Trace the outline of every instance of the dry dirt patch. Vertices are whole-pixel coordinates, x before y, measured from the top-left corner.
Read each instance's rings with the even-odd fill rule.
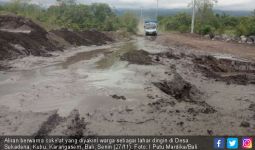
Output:
[[[250,59],[255,60],[255,46],[253,45],[241,44],[233,43],[229,43],[221,41],[214,41],[202,38],[201,36],[197,35],[188,34],[174,33],[164,33],[166,34],[161,34],[157,39],[156,41],[161,44],[168,46],[185,47],[190,51],[191,49],[196,50],[203,52],[210,53],[220,53],[229,54],[241,57]]]

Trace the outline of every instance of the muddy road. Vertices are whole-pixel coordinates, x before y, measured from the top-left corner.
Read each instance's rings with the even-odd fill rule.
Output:
[[[67,50],[63,52],[52,52],[53,57],[39,57],[31,56],[7,62],[12,69],[0,72],[0,135],[124,135],[251,135],[255,135],[255,63],[248,60],[217,53],[216,55],[198,52],[192,47],[171,45],[163,46],[154,38],[135,37],[129,41],[123,41],[101,46],[83,46]]]

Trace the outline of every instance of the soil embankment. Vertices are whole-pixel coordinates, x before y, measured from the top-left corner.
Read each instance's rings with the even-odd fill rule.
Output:
[[[73,46],[92,45],[101,45],[113,40],[102,33],[95,31],[84,31],[80,32],[72,31],[65,29],[56,30],[48,32],[43,28],[37,24],[30,20],[19,16],[5,15],[0,17],[0,60],[13,59],[23,56],[33,55],[36,56],[50,56],[49,52],[62,50],[67,47]]]
[[[105,44],[110,41],[112,41],[113,40],[104,34],[100,32],[96,31],[85,31],[79,32],[71,31],[67,29],[62,29],[60,30],[56,30],[50,31],[53,33],[58,36],[62,38],[69,43],[73,45],[79,46],[86,45],[100,45]]]
[[[186,33],[185,34],[175,33],[164,33],[159,36],[156,41],[166,46],[171,46],[182,47],[186,47],[186,49],[192,49],[205,53],[209,53],[214,54],[218,53],[223,54],[229,54],[231,55],[249,59],[255,60],[255,47],[254,45],[242,44],[234,43],[230,43],[222,41],[213,41],[205,38],[198,35]]]

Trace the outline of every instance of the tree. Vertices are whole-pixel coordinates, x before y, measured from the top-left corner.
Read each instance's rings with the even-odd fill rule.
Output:
[[[102,22],[104,22],[108,16],[113,16],[114,14],[112,10],[108,4],[100,3],[93,3],[91,6],[91,10],[93,14],[97,21]]]
[[[215,3],[217,3],[217,0],[195,0],[195,5],[197,9],[196,18],[196,30],[199,30],[200,33],[207,33],[207,31],[211,31],[215,29],[211,29],[212,26],[218,26],[217,23],[213,10]],[[200,30],[206,30],[206,32],[202,31]]]
[[[131,12],[127,12],[122,16],[120,18],[122,25],[122,27],[126,28],[128,32],[133,32],[134,34],[137,30],[138,22],[139,20],[135,14]]]
[[[56,0],[59,6],[68,5],[74,5],[78,2],[75,0]]]

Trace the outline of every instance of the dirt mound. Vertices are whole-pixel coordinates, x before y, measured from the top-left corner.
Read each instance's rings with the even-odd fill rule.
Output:
[[[6,15],[4,16],[0,16],[0,60],[10,59],[14,59],[19,57],[31,55],[38,56],[51,56],[47,52],[62,50],[69,47],[73,45],[79,46],[84,45],[101,45],[114,40],[108,37],[104,34],[96,31],[81,31],[83,32],[70,31],[66,29],[59,30],[55,30],[51,32],[48,32],[40,26],[30,20],[23,17],[12,15]]]
[[[50,51],[60,50],[60,48],[52,44],[44,35],[40,34],[31,34],[19,33],[15,33],[0,31],[0,60],[9,59],[14,59],[20,56],[34,55],[35,56],[50,56],[46,53]]]
[[[42,28],[42,27],[30,20],[20,16],[10,15],[0,15],[0,30],[6,30],[12,32],[12,31],[17,32],[30,31],[35,34],[41,34],[46,35],[47,33],[47,31]]]
[[[176,73],[174,76],[174,79],[170,81],[164,81],[156,83],[153,84],[165,93],[174,97],[176,100],[181,101],[197,101],[201,96],[201,92],[193,85],[183,79],[180,75]]]
[[[197,111],[208,114],[211,113],[215,113],[216,111],[213,107],[207,104],[203,99],[203,93],[197,89],[197,87],[186,81],[177,73],[174,74],[173,80],[169,81],[165,81],[159,82],[154,83],[155,86],[165,93],[173,97],[179,102],[186,102],[198,105],[203,107],[203,109]]]
[[[37,56],[49,56],[47,53],[50,51],[60,50],[60,47],[57,46],[53,44],[52,43],[47,37],[47,31],[45,30],[41,27],[30,20],[23,17],[17,16],[11,16],[7,15],[9,16],[0,16],[0,60],[9,59],[14,59],[20,56],[34,55]],[[28,32],[23,32],[25,31],[30,31]]]
[[[104,34],[105,34],[109,37],[110,37],[116,41],[125,40],[131,40],[131,35],[132,37],[131,33],[127,32],[128,31],[119,30],[117,31],[112,31],[104,32]]]
[[[113,41],[112,39],[108,37],[104,34],[100,32],[96,31],[83,31],[81,32],[71,31],[67,29],[59,29],[61,30],[56,30],[50,31],[53,33],[60,37],[61,37],[68,42],[73,45],[79,46],[84,45],[98,45],[107,44],[105,43]]]
[[[203,72],[206,76],[207,77],[211,78],[215,78],[216,80],[223,81],[227,82],[229,84],[233,83],[234,84],[240,84],[244,85],[249,84],[255,84],[255,63],[251,62],[241,61],[242,60],[226,59],[216,58],[212,56],[200,56],[202,57],[195,58],[193,61],[198,69]]]
[[[152,63],[152,58],[151,58],[149,53],[147,51],[141,50],[134,50],[130,51],[126,53],[121,56],[121,60],[126,61],[127,61],[132,64],[147,65],[151,65]]]

